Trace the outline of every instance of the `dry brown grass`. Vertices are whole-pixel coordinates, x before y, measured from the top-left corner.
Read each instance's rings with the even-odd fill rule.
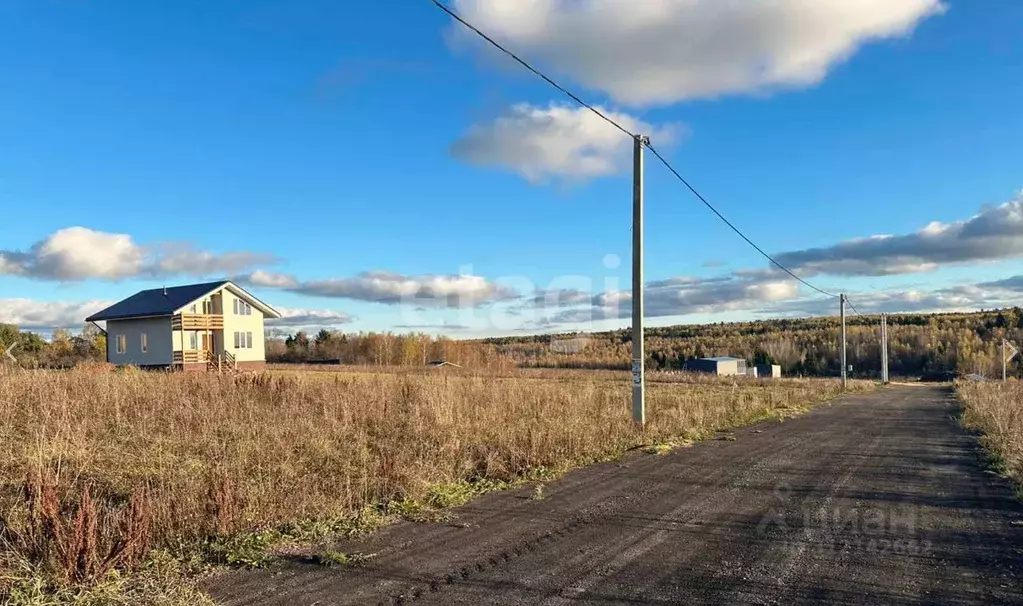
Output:
[[[531,372],[487,377],[466,372],[342,373],[269,372],[255,375],[225,375],[68,371],[0,371],[0,512],[8,562],[18,558],[58,584],[87,582],[138,560],[141,541],[150,547],[177,549],[221,536],[279,526],[301,520],[349,517],[368,505],[422,499],[435,485],[480,480],[515,481],[541,470],[561,470],[617,454],[642,444],[662,444],[790,412],[838,394],[836,381],[787,380],[762,383],[665,375],[654,379],[648,391],[649,424],[645,432],[638,431],[629,420],[630,386],[627,373]],[[4,573],[0,556],[0,599],[14,575]]]
[[[997,470],[1023,484],[1023,382],[1011,381],[1007,383],[991,382],[960,382],[957,386],[957,391],[964,403],[963,425],[983,432],[982,440]]]

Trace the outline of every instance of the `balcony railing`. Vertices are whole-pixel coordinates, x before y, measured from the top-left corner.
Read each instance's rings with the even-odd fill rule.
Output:
[[[183,313],[172,316],[172,330],[224,330],[223,314],[191,314]]]
[[[203,351],[195,350],[187,350],[183,351],[173,351],[173,364],[184,364],[199,363],[205,361],[205,354]]]

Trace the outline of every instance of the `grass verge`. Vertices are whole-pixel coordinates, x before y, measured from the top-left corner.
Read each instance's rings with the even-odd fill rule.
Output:
[[[1023,501],[1023,383],[1012,381],[1006,383],[994,382],[964,382],[957,383],[956,390],[964,405],[961,423],[966,427],[980,432],[982,444],[988,453],[993,470],[1014,480],[1016,484],[1016,493]]]

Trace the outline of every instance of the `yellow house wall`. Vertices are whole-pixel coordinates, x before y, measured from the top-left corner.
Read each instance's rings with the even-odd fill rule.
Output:
[[[224,348],[233,354],[237,361],[265,361],[264,317],[262,312],[253,305],[251,315],[235,315],[234,310],[234,300],[239,298],[226,287],[222,292],[223,296],[224,338]],[[252,332],[252,348],[234,348],[234,332]]]

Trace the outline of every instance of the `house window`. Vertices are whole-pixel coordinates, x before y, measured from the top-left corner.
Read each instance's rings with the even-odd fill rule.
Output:
[[[252,332],[244,332],[236,331],[234,334],[234,343],[235,349],[250,349],[253,347],[252,342]]]
[[[140,338],[140,348],[142,353],[146,353],[148,350],[148,344],[147,333],[141,333]]]
[[[239,299],[233,299],[234,311],[235,315],[251,315],[252,311],[251,305],[248,303]]]
[[[198,311],[197,310],[196,304],[192,304],[190,307],[190,312],[194,314]]]
[[[124,354],[126,350],[126,335],[121,334],[116,336],[116,353],[120,354]]]
[[[198,348],[197,333],[191,332],[189,335],[189,350],[197,350]]]

